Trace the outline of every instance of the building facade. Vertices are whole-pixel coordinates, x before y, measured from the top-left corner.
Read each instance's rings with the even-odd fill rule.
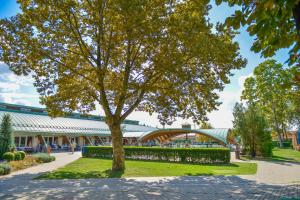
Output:
[[[72,113],[62,117],[51,118],[47,113],[46,109],[5,103],[0,103],[0,121],[4,114],[9,114],[12,119],[13,136],[14,136],[15,145],[18,149],[28,151],[40,151],[46,146],[51,146],[53,150],[68,150],[72,144],[76,144],[77,149],[87,145],[111,145],[111,134],[103,116],[86,115],[82,115],[78,113]],[[209,137],[223,145],[227,145],[229,141],[228,138],[228,133],[229,129],[208,129],[192,130],[191,127],[187,128],[186,125],[184,127],[175,129],[160,129],[153,127],[142,125],[138,121],[132,120],[125,120],[122,125],[123,141],[123,145],[140,145],[149,143],[154,144],[161,144],[169,141],[173,138],[181,134],[186,134],[190,133],[201,134]]]

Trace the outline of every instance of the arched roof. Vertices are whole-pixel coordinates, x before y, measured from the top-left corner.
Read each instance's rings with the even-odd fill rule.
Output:
[[[160,129],[152,131],[147,132],[142,135],[141,136],[138,140],[140,142],[145,142],[149,140],[158,140],[161,142],[165,141],[171,138],[172,137],[183,134],[192,133],[204,135],[213,139],[221,143],[226,145],[229,143],[228,138],[228,136],[230,129],[224,128],[217,128],[215,129],[198,129],[194,130],[184,129]]]
[[[65,135],[78,136],[82,135],[89,136],[107,136],[111,134],[109,128],[105,122],[97,120],[79,119],[74,118],[62,117],[51,118],[50,116],[33,114],[21,113],[14,112],[0,111],[0,122],[5,113],[10,114],[12,120],[12,124],[14,132],[19,134],[34,135],[40,134],[49,135],[57,134],[58,135]],[[145,132],[156,130],[156,128],[152,127],[145,126],[132,124],[122,124],[123,132],[125,138],[128,134],[128,137],[138,137]]]

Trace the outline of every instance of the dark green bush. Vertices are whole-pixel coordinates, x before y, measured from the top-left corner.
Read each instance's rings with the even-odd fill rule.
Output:
[[[150,160],[165,161],[178,162],[199,163],[230,163],[230,150],[226,148],[172,148],[150,147],[124,147],[125,153],[125,157],[130,159],[139,160]],[[93,157],[108,158],[112,158],[112,147],[94,146],[87,146],[83,148],[82,153],[83,157]]]
[[[286,141],[283,141],[283,148],[292,148],[292,141],[288,140],[284,140]],[[273,147],[278,147],[279,149],[280,146],[278,141],[272,141]]]
[[[50,154],[44,153],[36,153],[38,154],[33,154],[32,157],[33,157],[38,161],[36,162],[45,163],[51,162],[55,160],[55,157],[53,156],[48,155]]]
[[[18,151],[21,155],[21,160],[25,160],[24,159],[26,155],[27,154],[23,151]]]
[[[22,156],[20,152],[16,152],[14,153],[15,159],[16,161],[21,160],[22,160]]]
[[[1,163],[0,166],[0,175],[5,175],[10,173],[11,171],[11,166],[7,163]]]
[[[14,153],[10,152],[7,152],[3,154],[2,158],[8,162],[16,160],[15,159],[15,157]]]

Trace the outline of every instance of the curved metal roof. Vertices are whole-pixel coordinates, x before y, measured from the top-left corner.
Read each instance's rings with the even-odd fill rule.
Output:
[[[0,111],[0,121],[5,113],[10,114],[12,121],[14,132],[33,135],[40,134],[52,134],[77,135],[102,136],[106,135],[110,135],[110,131],[106,123],[102,121],[94,120],[89,120],[72,118],[68,118],[62,117],[52,118],[48,116],[13,112]],[[128,135],[130,137],[142,135],[145,132],[149,131],[158,130],[156,128],[147,126],[128,124],[122,124],[124,136]]]
[[[160,138],[160,140],[165,140],[177,135],[189,133],[192,133],[205,135],[214,139],[220,142],[226,144],[224,145],[228,144],[228,137],[227,137],[230,130],[231,129],[223,128],[218,128],[214,129],[198,129],[194,130],[184,129],[159,129],[152,131],[147,132],[140,136],[139,141],[144,141],[153,139]]]
[[[25,113],[10,112],[4,111],[0,111],[0,121],[5,113],[10,114],[12,121],[13,129],[15,133],[27,135],[52,135],[89,136],[110,136],[110,131],[106,123],[102,121],[94,120],[81,119],[62,117],[52,118],[46,115],[40,115]],[[182,129],[157,129],[157,128],[139,125],[127,124],[122,124],[123,130],[123,136],[128,137],[139,138],[138,141],[144,141],[150,139],[154,139],[157,137],[164,137],[164,139],[172,137],[176,135],[187,133],[193,133],[205,135],[210,137],[225,144],[228,144],[227,137],[230,129],[200,129],[196,130]]]

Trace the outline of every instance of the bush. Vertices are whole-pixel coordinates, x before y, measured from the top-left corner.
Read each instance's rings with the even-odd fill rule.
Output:
[[[55,157],[53,156],[48,155],[50,154],[44,153],[36,153],[38,154],[33,154],[32,157],[34,157],[38,162],[42,163],[46,163],[51,162],[55,160]]]
[[[15,161],[17,161],[22,160],[22,156],[20,152],[16,152],[14,153]]]
[[[125,153],[125,157],[130,159],[139,160],[151,160],[164,161],[177,162],[200,163],[230,163],[230,150],[227,148],[172,148],[150,147],[124,147]],[[113,152],[112,147],[94,146],[87,146],[82,149],[82,153],[83,157],[93,157],[108,158],[112,158]]]
[[[25,160],[24,159],[26,155],[27,154],[23,151],[19,151],[19,152],[21,155],[21,160]]]
[[[7,163],[4,163],[0,164],[0,175],[5,175],[10,173],[11,171],[11,166]]]
[[[292,141],[288,140],[286,140],[282,142],[283,144],[283,148],[292,148]],[[277,147],[280,148],[279,142],[277,141],[272,141],[273,145],[273,147]]]
[[[11,152],[7,152],[3,154],[2,158],[8,162],[15,160],[15,154]]]

